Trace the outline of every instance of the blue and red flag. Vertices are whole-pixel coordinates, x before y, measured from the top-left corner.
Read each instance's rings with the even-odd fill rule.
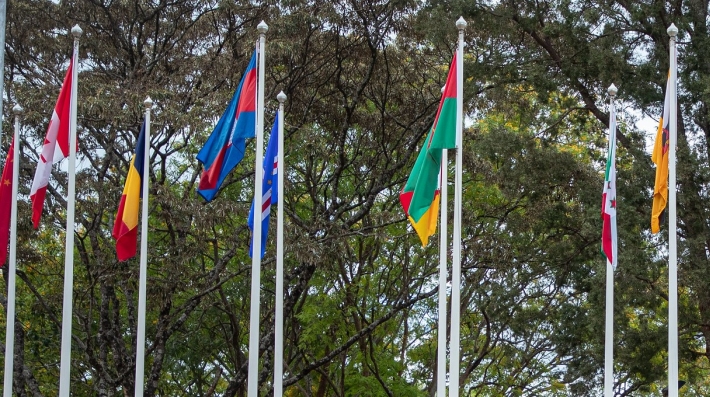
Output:
[[[218,122],[203,148],[199,151],[197,158],[204,166],[204,170],[201,176],[197,192],[207,201],[211,201],[215,196],[228,173],[243,159],[246,145],[246,139],[255,137],[256,105],[256,91],[257,75],[256,62],[257,56],[256,50],[228,107]]]
[[[137,237],[138,215],[142,191],[142,179],[145,174],[144,170],[145,148],[145,123],[143,123],[136,146],[134,154],[131,160],[124,188],[114,224],[112,235],[116,242],[116,250],[119,261],[124,261],[136,256]],[[141,238],[147,238],[146,235]]]
[[[278,114],[277,112],[263,161],[263,171],[261,217],[262,222],[261,237],[261,256],[263,259],[268,234],[271,205],[278,203],[278,191],[277,187],[278,169]],[[253,200],[248,219],[248,226],[253,232],[254,224],[254,204],[256,200]],[[252,238],[249,251],[250,257],[253,256],[253,236]]]

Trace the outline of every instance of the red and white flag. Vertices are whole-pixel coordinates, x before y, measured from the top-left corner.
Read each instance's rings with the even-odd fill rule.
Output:
[[[47,187],[53,164],[69,156],[69,135],[71,99],[73,58],[71,59],[69,65],[58,99],[49,124],[46,136],[31,189],[30,196],[32,203],[32,217],[34,228],[37,229],[39,225],[45,199]]]
[[[615,137],[617,126],[615,110],[612,105],[610,109],[609,136],[609,146],[602,199],[602,217],[603,221],[602,236],[602,253],[615,270],[618,262],[617,255],[617,231],[616,216],[617,210],[616,187],[616,177],[615,154],[616,150]]]

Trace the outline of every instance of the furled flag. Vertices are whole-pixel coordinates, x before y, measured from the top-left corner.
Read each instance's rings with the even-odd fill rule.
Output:
[[[13,197],[12,193],[13,183],[13,169],[14,147],[14,138],[8,152],[0,183],[0,268],[5,262],[7,257],[11,216],[11,209]]]
[[[71,60],[60,91],[59,96],[50,121],[31,189],[30,196],[32,203],[32,217],[34,228],[38,228],[43,208],[47,187],[53,164],[69,156],[69,133],[71,98],[73,58]]]
[[[456,148],[456,95],[457,91],[456,72],[456,55],[454,55],[449,71],[445,87],[434,122],[408,179],[400,194],[400,200],[404,210],[415,230],[421,239],[423,246],[427,245],[429,237],[435,232],[439,207],[439,198],[438,183],[441,166],[442,149]]]
[[[278,198],[277,180],[278,176],[278,114],[277,112],[263,161],[263,172],[261,218],[262,222],[261,235],[261,258],[264,256],[269,227],[270,212],[272,204],[278,204]],[[254,224],[254,200],[252,204],[248,218],[248,226],[253,232]],[[251,238],[249,254],[253,257],[253,237]]]
[[[138,214],[142,191],[142,179],[145,174],[144,166],[145,156],[145,122],[141,129],[134,154],[131,160],[123,192],[114,223],[112,235],[116,242],[116,250],[119,261],[125,261],[135,256],[137,244]]]
[[[255,52],[230,103],[211,134],[203,148],[199,151],[197,158],[204,166],[197,192],[207,201],[211,201],[215,196],[228,173],[243,159],[246,145],[246,138],[255,137],[257,68],[256,69],[257,53]]]
[[[660,226],[667,203],[668,199],[668,182],[669,164],[668,160],[669,142],[669,132],[668,128],[670,105],[670,78],[667,84],[663,112],[656,135],[654,149],[652,155],[652,160],[656,165],[656,171],[653,200],[651,223],[651,230],[654,234],[660,232]]]
[[[617,263],[617,237],[616,214],[617,210],[616,189],[616,177],[615,156],[616,146],[614,136],[616,132],[616,115],[613,106],[610,114],[609,137],[609,145],[602,199],[602,209],[601,213],[603,221],[602,234],[602,252],[615,270]]]

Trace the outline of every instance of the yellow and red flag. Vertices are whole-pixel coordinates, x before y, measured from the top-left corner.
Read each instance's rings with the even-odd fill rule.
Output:
[[[129,259],[136,255],[137,239],[138,215],[142,189],[142,179],[146,174],[144,169],[145,143],[145,124],[143,124],[137,143],[135,152],[130,163],[129,170],[114,224],[112,235],[116,242],[116,250],[119,261],[124,261]]]

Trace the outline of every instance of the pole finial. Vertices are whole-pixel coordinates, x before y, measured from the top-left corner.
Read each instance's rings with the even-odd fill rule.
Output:
[[[673,24],[672,24],[668,27],[667,32],[671,37],[676,37],[678,33],[678,28]]]
[[[456,26],[458,30],[462,30],[466,28],[467,27],[467,23],[463,17],[461,15],[460,17],[456,22]]]
[[[277,96],[277,101],[278,99],[279,103],[283,104],[287,98],[286,94],[282,91],[281,90]]]
[[[268,26],[263,20],[257,25],[257,29],[260,34],[265,34],[268,30]]]
[[[149,109],[153,106],[153,102],[152,100],[149,96],[147,96],[143,103],[145,108],[148,109]]]
[[[618,91],[617,87],[612,83],[608,88],[608,90],[607,91],[610,96],[616,96],[616,95]]]
[[[78,24],[71,29],[71,33],[75,39],[79,39],[83,33],[83,31],[79,26]]]
[[[23,112],[23,108],[18,104],[15,104],[12,109],[12,110],[15,115],[19,115]]]

